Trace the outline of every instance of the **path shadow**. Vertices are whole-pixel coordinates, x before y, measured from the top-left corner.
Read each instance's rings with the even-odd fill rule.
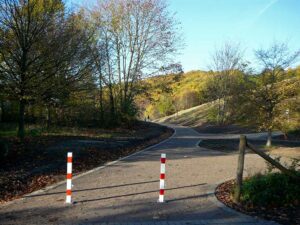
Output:
[[[179,198],[176,198],[169,200],[166,201],[167,203],[179,201],[184,200],[199,198],[207,197],[212,196],[214,196],[214,193],[212,192],[210,193],[209,193],[198,195],[191,196]]]
[[[152,193],[156,193],[160,190],[157,189],[156,190],[152,190],[143,192],[139,192],[127,194],[121,195],[110,196],[101,198],[90,199],[74,202],[74,204],[80,203],[91,202],[105,200],[117,198],[133,196],[147,194]],[[168,188],[164,190],[168,191],[175,190],[186,188],[190,188],[205,185],[208,183],[202,183],[200,184],[190,185],[186,186],[182,186],[173,188]],[[181,200],[185,200],[183,199],[174,199],[173,201]],[[205,195],[201,196],[204,197],[205,197]],[[193,197],[188,197],[191,198]],[[196,195],[195,197],[197,197]]]
[[[115,185],[100,187],[95,188],[91,188],[75,190],[71,191],[74,193],[77,192],[92,191],[96,190],[107,189],[121,187],[131,186],[136,185],[152,183],[159,182],[159,180],[154,180],[150,181],[140,182],[125,184]],[[46,196],[59,194],[63,194],[66,192],[64,191],[62,192],[58,192],[46,193],[33,195],[25,196],[25,198],[31,198],[43,196]]]

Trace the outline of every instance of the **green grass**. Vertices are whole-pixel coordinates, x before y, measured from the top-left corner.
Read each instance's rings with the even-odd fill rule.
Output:
[[[17,135],[17,124],[15,123],[0,123],[0,137],[13,137]]]
[[[40,127],[34,127],[30,126],[32,127],[27,127],[25,130],[25,136],[33,137],[40,136],[82,136],[100,138],[108,138],[117,137],[121,135],[122,135],[122,133],[114,132],[110,132],[102,130],[89,129],[85,129],[74,127],[57,127],[48,129]],[[17,137],[17,127],[11,126],[10,127],[6,126],[0,128],[0,137]]]
[[[280,173],[268,173],[270,174],[263,175],[259,174],[245,180],[243,184],[241,196],[241,201],[245,204],[250,206],[271,207],[279,207],[284,206],[295,205],[299,204],[300,198],[300,183],[294,179],[284,174]],[[300,177],[300,172],[294,172]]]
[[[17,131],[11,130],[7,131],[0,131],[0,137],[13,137],[17,135]]]
[[[46,136],[77,136],[97,138],[108,138],[125,137],[123,138],[130,137],[139,137],[144,135],[138,131],[120,128],[112,129],[93,128],[75,127],[68,127],[52,126],[48,129],[40,125],[27,125],[25,128],[25,134],[27,137]],[[16,123],[0,123],[0,137],[17,137],[17,133],[18,127]]]
[[[204,123],[208,122],[209,114],[210,109],[215,105],[214,101],[213,103],[208,103],[204,104],[194,107],[184,110],[178,112],[178,113],[155,120],[154,121],[154,122],[165,123],[169,123],[194,127],[198,126]]]
[[[17,123],[0,123],[0,137],[16,137],[17,135],[18,127]],[[25,135],[28,136],[39,136],[42,134],[43,130],[44,129],[40,126],[36,125],[29,125],[25,127]]]

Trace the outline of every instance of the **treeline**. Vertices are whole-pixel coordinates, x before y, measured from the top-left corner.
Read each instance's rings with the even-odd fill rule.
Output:
[[[141,94],[138,100],[138,104],[145,109],[145,117],[149,116],[153,119],[173,114],[180,110],[185,109],[201,104],[209,102],[213,105],[209,113],[209,121],[221,125],[236,123],[269,132],[269,146],[271,143],[271,132],[276,129],[285,132],[300,129],[300,67],[293,69],[289,68],[299,59],[300,51],[292,52],[285,43],[273,43],[269,48],[254,50],[256,61],[255,65],[245,60],[240,46],[235,44],[226,43],[215,51],[212,57],[210,66],[211,70],[206,72],[199,71],[191,72],[185,74],[179,73],[167,76],[161,76],[150,79],[144,82],[144,87],[149,92]]]
[[[134,102],[138,89],[140,80],[146,76],[156,72],[171,61],[172,56],[176,54],[180,41],[178,25],[172,14],[168,10],[164,0],[144,0],[140,1],[130,0],[101,0],[92,9],[84,8],[70,10],[62,0],[0,0],[0,91],[1,121],[18,121],[18,137],[24,138],[24,122],[35,123],[66,125],[99,126],[117,126],[123,123],[130,124],[136,117],[138,110]]]

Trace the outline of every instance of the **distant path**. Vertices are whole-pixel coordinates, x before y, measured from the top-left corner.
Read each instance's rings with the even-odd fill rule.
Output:
[[[4,205],[0,206],[0,224],[86,224],[93,223],[126,224],[155,224],[159,225],[176,224],[254,224],[274,224],[276,223],[259,220],[233,211],[218,203],[214,195],[216,185],[235,176],[237,156],[233,154],[224,154],[220,152],[207,150],[197,147],[201,135],[189,127],[172,126],[176,131],[175,135],[167,141],[153,148],[141,152],[100,170],[98,170],[74,180],[73,197],[76,204],[69,206],[64,204],[65,196],[65,185],[59,186],[49,191]],[[167,203],[157,204],[159,183],[160,153],[167,153],[166,176],[166,197]],[[260,171],[265,167],[265,163],[254,154],[246,155],[245,167],[247,175]]]

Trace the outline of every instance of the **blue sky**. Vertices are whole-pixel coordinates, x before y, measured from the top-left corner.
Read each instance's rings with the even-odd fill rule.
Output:
[[[169,8],[171,12],[176,12],[176,18],[181,22],[186,46],[177,60],[181,62],[185,71],[201,69],[202,70],[207,70],[209,65],[211,55],[216,48],[226,42],[239,42],[245,51],[245,58],[255,63],[253,56],[253,49],[265,48],[275,41],[279,41],[288,42],[291,50],[296,50],[300,48],[300,0],[167,0],[169,4]],[[72,0],[72,2],[85,4],[94,0]]]

